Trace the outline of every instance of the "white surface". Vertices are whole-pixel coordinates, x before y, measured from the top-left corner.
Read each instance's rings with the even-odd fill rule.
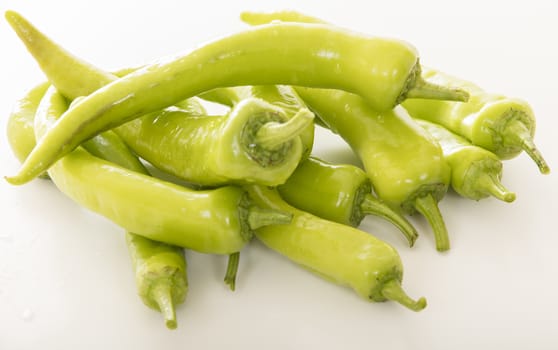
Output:
[[[179,329],[167,331],[159,315],[143,306],[137,296],[122,231],[111,223],[79,207],[59,193],[51,183],[39,180],[17,188],[0,181],[1,226],[0,237],[0,349],[147,349],[151,348],[218,349],[314,349],[366,348],[387,349],[558,349],[558,233],[555,226],[558,191],[556,172],[543,177],[525,154],[505,163],[504,183],[519,196],[512,205],[489,199],[474,203],[449,194],[440,204],[450,232],[452,248],[447,254],[436,253],[430,231],[423,220],[412,219],[422,234],[413,250],[406,247],[396,230],[374,218],[367,219],[362,228],[393,244],[400,251],[406,270],[404,286],[411,296],[426,296],[430,305],[423,311],[415,314],[394,303],[370,304],[358,298],[351,290],[325,282],[255,242],[243,250],[236,292],[230,292],[222,282],[226,261],[223,257],[188,254],[190,291],[186,302],[178,310]],[[264,5],[259,1],[167,1],[147,2],[125,1],[3,1],[0,10],[17,9],[45,32],[74,53],[104,68],[119,68],[185,50],[217,36],[244,28],[238,19],[240,10],[293,8],[366,33],[397,37],[407,40],[417,47],[424,63],[472,80],[489,90],[529,100],[538,117],[537,143],[553,169],[558,172],[558,154],[556,89],[558,53],[555,36],[558,31],[558,12],[551,1],[498,2],[470,1],[455,3],[439,1],[397,2],[358,2],[278,1]],[[0,19],[0,110],[2,130],[13,103],[26,90],[44,77],[4,20]],[[321,131],[317,136],[316,154],[334,161],[354,161],[346,147],[336,138]],[[14,174],[19,165],[1,136],[0,175]]]

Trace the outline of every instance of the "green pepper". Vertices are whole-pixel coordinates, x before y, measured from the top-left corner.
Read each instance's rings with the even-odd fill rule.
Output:
[[[325,219],[357,227],[365,216],[371,214],[384,218],[400,229],[412,247],[417,237],[417,232],[408,221],[371,194],[372,186],[365,172],[361,169],[355,166],[347,164],[330,164],[313,156],[301,163],[285,184],[278,186],[277,188],[282,198],[295,207]]]
[[[146,306],[159,311],[163,314],[167,328],[174,330],[177,326],[175,306],[184,302],[188,290],[187,269],[187,264],[183,248],[165,243],[152,240],[127,231],[125,237],[128,251],[132,261],[138,293],[141,299]],[[150,174],[136,156],[132,154],[127,145],[110,129],[81,144],[89,153],[141,174]]]
[[[541,173],[546,174],[550,172],[550,168],[535,145],[533,139],[535,131],[535,119],[534,114],[529,104],[523,100],[486,92],[474,84],[432,69],[426,68],[423,74],[428,80],[444,84],[450,83],[460,87],[469,92],[471,97],[467,103],[436,102],[421,100],[405,101],[404,106],[414,118],[424,119],[442,125],[451,131],[467,139],[471,142],[492,152],[502,159],[509,159],[518,155],[521,151],[525,151],[537,165]]]
[[[179,247],[160,242],[154,241],[138,235],[127,232],[126,237],[126,241],[134,268],[137,288],[142,301],[149,307],[160,311],[164,316],[167,328],[172,329],[177,328],[175,306],[185,301],[188,287],[186,267],[187,267],[183,249]]]
[[[429,221],[435,236],[437,250],[442,251],[449,249],[449,240],[446,227],[437,205],[446,192],[450,181],[450,168],[444,160],[442,151],[438,143],[407,114],[401,106],[386,112],[378,112],[371,108],[367,102],[359,96],[338,90],[311,89],[299,87],[295,89],[305,102],[328,127],[333,132],[340,135],[349,145],[360,159],[378,197],[390,206],[409,214],[419,211]]]
[[[232,183],[248,183],[252,182],[272,186],[284,183],[299,163],[302,153],[302,146],[298,135],[307,125],[312,124],[313,114],[306,109],[302,109],[289,121],[283,111],[260,99],[250,98],[237,105],[225,116],[193,116],[183,110],[168,108],[160,113],[153,113],[120,126],[115,130],[135,152],[158,168],[193,183],[206,186],[214,186]]]
[[[182,248],[151,240],[128,232],[126,236],[127,247],[133,261],[139,295],[145,304],[164,313],[167,327],[171,329],[176,328],[176,318],[174,306],[184,301],[187,291],[186,262]],[[20,160],[24,159],[31,150],[35,142],[34,121],[37,108],[49,85],[48,83],[42,83],[27,93],[19,100],[7,126],[7,135],[12,149]],[[123,166],[142,173],[148,173],[140,161],[128,150],[126,145],[111,131],[107,131],[84,143],[84,147],[101,157],[114,161]]]
[[[187,109],[174,107],[151,113],[114,129],[135,152],[156,167],[189,182],[207,186],[215,186],[238,182],[253,182],[272,186],[284,183],[296,167],[301,157],[302,150],[298,134],[312,124],[313,115],[302,107],[288,120],[281,110],[259,100],[251,99],[236,106],[227,117],[199,115],[192,116],[191,110],[196,113],[200,111],[195,100],[183,102]],[[108,73],[76,57],[51,40],[29,23],[18,16],[17,30],[26,34],[21,37],[49,79],[64,95],[71,99],[77,98],[79,94],[89,94],[117,79],[116,75]],[[80,71],[80,75],[66,75],[66,70]],[[82,97],[72,105],[82,102]],[[187,105],[194,103],[194,109]],[[56,61],[57,65],[49,64]]]
[[[403,267],[398,253],[394,248],[368,233],[349,226],[322,219],[292,207],[282,200],[276,190],[254,185],[247,188],[251,197],[259,205],[272,209],[290,212],[293,216],[291,223],[286,225],[270,225],[256,230],[256,237],[267,246],[322,277],[339,284],[350,286],[358,295],[367,300],[378,302],[393,300],[414,311],[421,311],[426,305],[426,301],[423,297],[415,301],[405,294],[401,286]]]
[[[105,161],[91,155],[83,149],[79,148],[56,163],[49,171],[50,177],[60,190],[79,204],[106,217],[127,230],[151,239],[206,253],[227,254],[238,252],[252,236],[254,228],[273,223],[284,223],[290,221],[290,216],[280,212],[265,210],[253,205],[244,190],[235,186],[226,186],[211,190],[197,191],[135,172],[127,170],[110,162]],[[50,89],[41,102],[35,121],[35,131],[38,141],[55,122],[67,108],[66,100],[54,89]]]
[[[29,181],[48,168],[64,155],[69,153],[85,140],[103,131],[188,98],[218,87],[249,85],[270,85],[281,84],[343,89],[363,95],[371,105],[380,110],[388,110],[409,97],[434,98],[464,100],[468,97],[463,91],[432,85],[422,80],[416,50],[410,45],[402,41],[363,35],[329,25],[316,24],[280,23],[260,26],[230,35],[206,44],[184,55],[157,61],[113,82],[89,95],[69,109],[39,142],[24,163],[17,175],[5,178],[12,184],[22,184]],[[7,11],[6,18],[19,35],[25,37],[29,32],[17,30],[25,20],[13,11]]]
[[[286,114],[289,119],[293,118],[299,111],[307,107],[291,86],[283,85],[259,85],[257,86],[248,86],[213,89],[198,96],[203,99],[233,108],[242,101],[249,98],[258,98],[280,108]],[[314,140],[314,123],[310,123],[303,128],[299,135],[303,148],[301,160],[309,157],[312,151]]]
[[[465,139],[453,133],[441,126],[424,120],[416,119],[417,123],[420,125],[437,140],[443,150],[444,158],[451,168],[451,180],[450,185],[457,193],[464,197],[476,200],[488,197],[490,195],[507,202],[511,202],[515,200],[515,194],[509,191],[502,185],[500,181],[502,174],[502,162],[495,154],[480,147],[473,145]]]
[[[7,140],[15,156],[22,164],[36,144],[33,124],[36,111],[40,100],[45,93],[49,85],[48,81],[37,85],[25,93],[24,97],[18,100],[10,114],[7,123]],[[41,177],[49,177],[45,172]]]

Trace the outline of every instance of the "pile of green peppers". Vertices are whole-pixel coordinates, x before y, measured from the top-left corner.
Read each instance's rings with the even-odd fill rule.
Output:
[[[397,251],[389,244],[358,228],[364,217],[371,214],[395,224],[411,248],[419,235],[406,216],[419,212],[430,223],[438,252],[450,249],[449,234],[437,204],[450,189],[465,198],[477,200],[491,196],[510,203],[516,196],[502,185],[502,161],[525,151],[545,174],[550,169],[534,143],[535,119],[528,102],[484,91],[471,83],[420,65],[417,50],[407,42],[355,33],[298,12],[243,13],[240,18],[252,27],[207,43],[183,55],[115,72],[108,72],[74,55],[48,37],[17,12],[7,11],[4,16],[47,77],[39,83],[18,100],[7,122],[7,136],[15,156],[23,163],[19,172],[5,180],[18,186],[39,177],[50,180],[59,190],[80,205],[106,217],[123,228],[139,294],[145,305],[161,312],[169,329],[177,328],[176,306],[184,301],[188,290],[186,251],[228,255],[229,259],[224,280],[234,291],[241,250],[254,236],[266,246],[330,281],[350,287],[365,300],[380,302],[391,299],[416,312],[426,307],[426,298],[411,299],[402,288],[403,266]],[[362,167],[329,163],[312,155],[316,125],[339,135],[361,160]],[[205,110],[206,101],[222,104],[228,112],[212,116]],[[161,178],[160,173],[172,175],[176,182]]]

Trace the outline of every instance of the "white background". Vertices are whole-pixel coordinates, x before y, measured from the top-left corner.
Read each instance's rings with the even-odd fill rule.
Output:
[[[490,199],[477,202],[462,199],[450,192],[440,204],[451,236],[452,250],[444,254],[436,253],[429,229],[422,218],[411,219],[422,234],[414,248],[408,248],[396,230],[377,219],[368,218],[361,227],[396,246],[405,266],[404,286],[411,296],[426,296],[430,305],[423,311],[415,314],[394,303],[372,304],[358,298],[351,290],[325,282],[254,241],[243,250],[236,291],[231,293],[222,282],[226,258],[188,253],[190,290],[186,302],[178,308],[179,329],[167,331],[159,314],[143,306],[137,296],[121,228],[75,205],[48,182],[40,180],[15,188],[0,180],[0,349],[164,349],[341,349],[558,349],[558,232],[556,225],[558,186],[555,173],[543,177],[525,154],[505,163],[503,183],[519,195],[512,205]],[[476,82],[488,90],[528,100],[536,112],[538,124],[536,142],[552,168],[558,172],[557,41],[558,13],[552,1],[465,1],[457,2],[425,0],[413,2],[305,1],[202,1],[19,1],[3,0],[0,10],[16,9],[55,40],[82,58],[107,69],[129,66],[190,49],[220,35],[245,28],[237,18],[241,10],[296,9],[358,31],[408,40],[418,48],[423,63]],[[27,89],[45,78],[2,18],[0,22],[0,122],[5,136],[5,123],[15,100]],[[317,133],[316,154],[332,161],[356,162],[345,144],[322,130]],[[0,139],[0,175],[14,174],[19,166],[2,135]]]

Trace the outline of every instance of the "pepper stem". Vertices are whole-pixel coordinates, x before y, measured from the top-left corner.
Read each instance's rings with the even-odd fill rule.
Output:
[[[309,125],[313,122],[314,114],[306,108],[302,108],[289,120],[283,123],[275,122],[270,122],[265,124],[257,131],[254,142],[267,149],[272,149],[292,139],[297,136]]]
[[[411,225],[409,221],[378,199],[373,196],[372,194],[368,193],[364,197],[360,205],[360,209],[362,213],[367,215],[369,214],[381,217],[396,226],[404,235],[407,239],[411,248],[413,246],[418,236],[416,229]]]
[[[431,226],[435,237],[436,245],[436,249],[441,252],[449,250],[450,246],[447,229],[440,211],[438,207],[437,202],[431,194],[425,196],[417,197],[414,202],[415,209],[425,217]]]
[[[422,297],[417,300],[416,301],[409,297],[402,288],[400,282],[395,279],[392,279],[385,283],[381,288],[380,293],[387,299],[398,302],[400,304],[414,311],[420,311],[426,307],[427,303],[426,298]]]
[[[291,213],[283,212],[271,209],[266,209],[255,206],[251,206],[248,210],[247,221],[250,229],[254,230],[264,226],[271,225],[287,224],[291,222],[293,216]]]
[[[517,119],[516,119],[509,122],[502,133],[503,138],[508,143],[520,145],[521,147],[537,165],[541,174],[549,174],[550,170],[549,166],[536,146],[530,132],[524,123]]]
[[[240,252],[236,252],[229,255],[228,263],[226,273],[224,278],[224,282],[230,287],[231,291],[235,291],[235,285],[236,277],[238,269],[239,262]]]
[[[512,202],[516,199],[516,194],[507,190],[494,174],[489,174],[484,172],[480,174],[476,181],[476,186],[478,190],[483,192],[488,193],[498,199],[509,203]]]
[[[159,309],[165,319],[165,323],[168,329],[176,329],[177,325],[175,309],[173,304],[171,288],[170,284],[165,282],[155,282],[155,286],[152,287],[151,296],[153,300],[155,300],[159,307]]]
[[[414,84],[406,91],[405,96],[407,98],[411,98],[430,99],[454,101],[466,102],[469,98],[469,93],[463,89],[448,87],[431,83],[418,76]]]

